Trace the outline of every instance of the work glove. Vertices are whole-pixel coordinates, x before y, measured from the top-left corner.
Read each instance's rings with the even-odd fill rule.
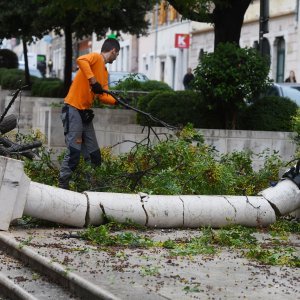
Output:
[[[98,94],[102,94],[103,92],[102,86],[97,82],[93,83],[95,84],[91,84],[91,89],[93,93]]]

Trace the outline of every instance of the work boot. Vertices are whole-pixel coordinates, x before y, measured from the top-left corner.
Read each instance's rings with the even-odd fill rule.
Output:
[[[70,189],[69,186],[69,182],[68,180],[64,180],[60,178],[59,177],[58,183],[58,187],[64,189],[68,190]]]

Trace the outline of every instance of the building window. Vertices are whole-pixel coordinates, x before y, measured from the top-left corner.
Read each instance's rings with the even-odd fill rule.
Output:
[[[205,49],[201,48],[198,55],[198,60],[200,63],[204,55],[204,50]]]
[[[269,40],[267,38],[263,37],[262,42],[262,47],[261,52],[264,57],[268,60],[269,65],[270,67],[271,59],[271,52]]]
[[[257,49],[255,50],[259,51],[259,43],[257,40],[253,42],[253,44],[252,48]]]
[[[164,75],[165,71],[165,62],[163,61],[161,61],[160,76],[160,81],[164,82],[164,77],[165,73]]]
[[[276,82],[282,82],[284,81],[284,77],[285,59],[285,41],[283,37],[277,37],[275,43],[277,50],[277,57],[276,66],[277,64],[276,73]]]
[[[143,72],[147,72],[148,68],[147,60],[146,57],[143,57]]]

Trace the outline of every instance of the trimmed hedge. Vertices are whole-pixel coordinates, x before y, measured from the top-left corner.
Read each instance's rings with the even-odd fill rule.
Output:
[[[0,85],[1,85],[3,89],[14,89],[18,88],[25,83],[25,72],[24,70],[16,69],[0,68]],[[30,79],[33,84],[38,78],[34,76],[30,76]]]
[[[0,85],[1,85],[3,89],[15,89],[19,87],[24,83],[25,79],[24,71],[22,70],[16,69],[0,68]]]
[[[259,99],[245,110],[244,114],[241,119],[240,128],[245,130],[272,131],[293,131],[292,122],[292,117],[296,115],[298,107],[297,104],[288,98],[279,97],[275,96],[270,96]]]
[[[47,78],[43,78],[45,79],[39,79],[34,82],[32,86],[31,93],[32,91],[32,96],[46,97],[63,98],[64,96],[64,87],[63,82],[59,79]]]
[[[138,101],[138,108],[143,111],[150,113],[153,116],[171,125],[179,126],[183,126],[191,122],[196,128],[220,128],[220,121],[216,114],[208,109],[203,100],[200,93],[193,91],[155,91],[147,95],[140,97]],[[147,126],[147,125],[154,126],[162,126],[162,125],[151,120],[142,114],[138,114],[137,120],[140,125]]]
[[[146,91],[165,90],[172,90],[172,88],[167,84],[163,82],[154,80],[151,80],[143,82],[138,81],[133,78],[128,78],[121,82],[113,88],[111,88],[115,90],[134,91]]]
[[[155,91],[145,96],[141,96],[138,100],[138,109],[149,113],[153,116],[171,125],[178,126],[183,126],[191,122],[195,128],[220,129],[224,129],[223,125],[217,111],[210,110],[205,103],[201,95],[194,91]],[[239,116],[239,120],[238,129],[245,130],[272,131],[292,131],[292,117],[296,114],[298,106],[288,98],[276,97],[266,97],[256,101],[256,102],[246,108]],[[138,124],[145,126],[163,126],[151,120],[142,114],[138,114],[137,119]]]
[[[149,80],[149,81],[142,82],[142,90],[145,91],[160,91],[167,90],[171,91],[172,89],[167,83],[160,81],[153,80]]]
[[[41,79],[34,76],[29,76],[32,83],[31,92],[32,92],[32,96],[45,97],[62,98],[64,95],[64,90],[63,83],[60,79],[54,78],[45,78]],[[15,89],[20,87],[22,81],[24,84],[25,78],[25,70],[15,69],[0,68],[0,84],[3,89]]]

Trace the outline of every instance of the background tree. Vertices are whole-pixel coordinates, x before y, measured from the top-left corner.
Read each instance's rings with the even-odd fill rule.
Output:
[[[204,0],[188,0],[184,1],[180,0],[167,0],[184,18],[198,22],[210,23],[214,25],[215,39],[214,44],[215,49],[219,43],[229,42],[239,44],[241,29],[243,24],[244,16],[252,0],[210,0],[212,1]]]
[[[0,68],[18,68],[18,58],[15,52],[12,51],[8,49],[0,49]]]
[[[26,0],[21,1],[17,0],[9,0],[11,1],[0,0],[0,39],[8,38],[13,38],[13,37],[22,39],[24,57],[25,65],[25,84],[31,86],[29,71],[27,53],[27,43],[33,41],[33,37],[38,38],[42,36],[40,31],[35,28],[32,21],[38,18],[37,11],[37,5],[31,0]]]
[[[194,84],[195,88],[201,92],[206,102],[208,107],[217,112],[223,124],[223,128],[232,129],[236,129],[238,113],[246,106],[246,103],[252,103],[263,89],[265,89],[269,82],[268,76],[269,68],[268,60],[260,55],[254,48],[239,48],[236,44],[228,43],[220,43],[213,53],[204,54],[200,64],[196,67]]]
[[[147,11],[152,9],[155,1],[117,0],[119,1],[108,0],[104,1],[90,0],[35,0],[39,7],[38,11],[39,19],[34,21],[37,28],[41,27],[41,32],[45,34],[53,30],[58,34],[64,34],[65,40],[65,58],[64,81],[65,90],[67,91],[71,83],[72,63],[72,37],[79,38],[90,35],[95,31],[98,37],[104,37],[108,30],[119,31],[137,35],[145,33],[149,23],[145,19],[145,15]],[[47,30],[43,30],[46,26]]]

